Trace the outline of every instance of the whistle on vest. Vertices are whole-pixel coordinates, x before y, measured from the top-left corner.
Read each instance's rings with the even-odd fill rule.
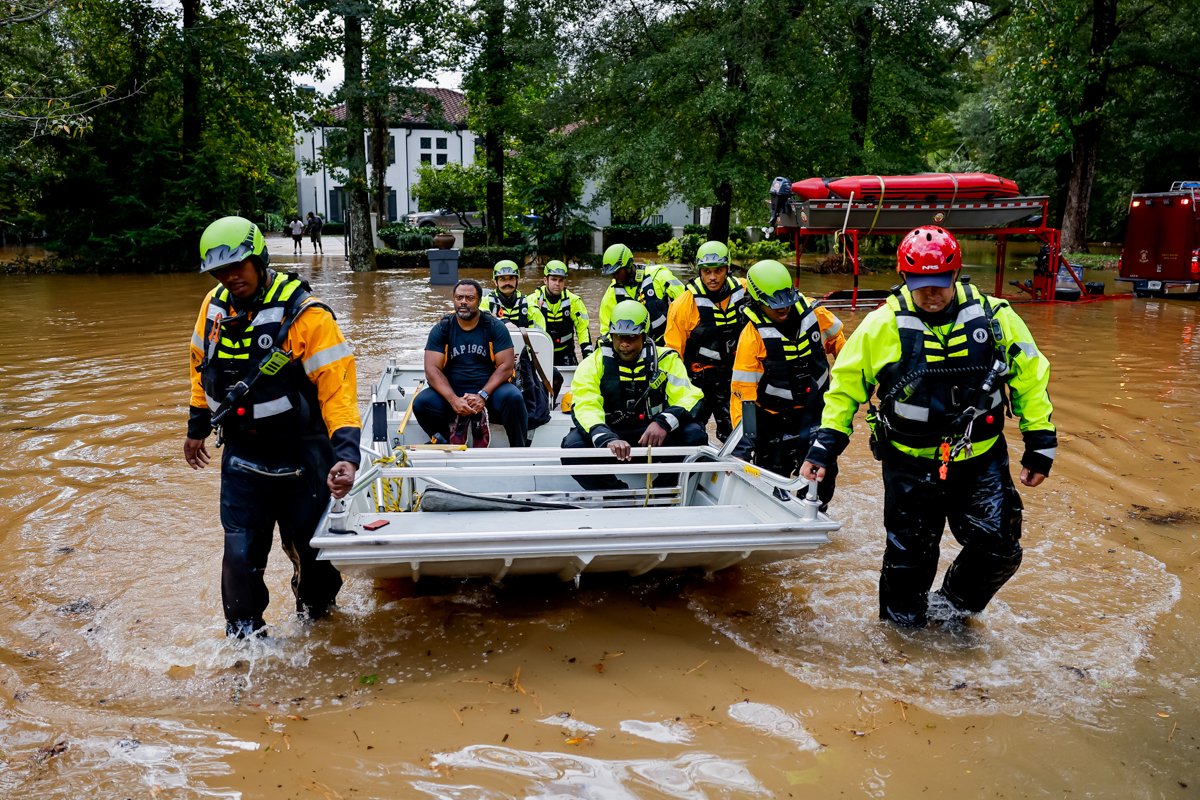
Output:
[[[946,480],[948,473],[948,466],[951,459],[951,446],[949,441],[943,441],[940,446],[940,451],[941,463],[938,470],[939,480]]]

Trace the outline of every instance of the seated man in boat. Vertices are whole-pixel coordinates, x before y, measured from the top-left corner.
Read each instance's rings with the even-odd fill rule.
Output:
[[[511,447],[528,447],[528,417],[524,399],[519,389],[510,382],[515,366],[513,341],[505,324],[491,314],[479,311],[483,290],[479,281],[464,278],[454,286],[455,311],[442,318],[430,331],[425,349],[424,366],[428,389],[417,393],[412,400],[413,414],[433,443],[449,443],[452,429],[465,435],[465,428],[470,424],[476,446],[482,446],[481,438],[486,438],[488,411],[503,424]]]
[[[479,310],[522,328],[535,327],[545,330],[546,324],[540,308],[531,305],[528,297],[519,291],[518,286],[520,274],[518,266],[513,260],[501,260],[493,267],[493,279],[497,288],[487,291],[479,306]]]
[[[691,380],[704,393],[705,402],[695,421],[703,426],[710,415],[716,419],[716,436],[723,443],[733,430],[730,415],[730,389],[735,348],[746,319],[741,314],[749,299],[742,284],[729,276],[729,258],[727,245],[717,241],[709,241],[698,247],[696,259],[699,275],[687,285],[686,290],[670,307],[665,337],[666,345],[683,355]]]
[[[698,446],[709,442],[706,431],[693,421],[692,414],[703,401],[703,393],[689,381],[682,359],[672,350],[655,345],[648,334],[649,314],[643,305],[633,300],[624,300],[613,309],[609,336],[600,339],[596,350],[577,366],[572,387],[574,401],[572,416],[575,426],[562,442],[562,448],[608,448],[619,461],[630,461],[631,442],[641,447],[674,446]],[[620,490],[628,487],[612,475],[579,475],[574,478],[587,490]],[[663,485],[675,484],[678,476],[668,475],[657,481]],[[570,461],[564,458],[564,463],[602,463],[595,461]]]
[[[834,365],[819,432],[802,468],[802,477],[826,481],[849,440],[855,411],[874,394],[879,404],[870,403],[867,417],[873,454],[882,461],[886,542],[879,585],[880,618],[902,626],[923,627],[930,617],[952,622],[981,611],[1021,564],[1022,503],[1010,475],[1008,449],[1002,430],[1010,410],[1019,416],[1024,445],[1020,482],[1030,488],[1041,484],[1050,471],[1057,443],[1048,388],[1050,367],[1024,323],[1008,303],[983,294],[958,277],[963,266],[959,244],[947,230],[925,225],[906,234],[897,250],[897,269],[906,281],[887,302],[864,317]],[[946,523],[962,548],[936,592],[930,592],[937,571],[940,543]]]
[[[599,306],[599,327],[601,336],[608,334],[616,305],[627,299],[635,300],[644,305],[650,315],[649,334],[656,344],[663,345],[667,323],[668,310],[671,302],[683,293],[684,286],[667,267],[660,265],[635,265],[631,250],[625,244],[615,244],[607,248],[603,256],[601,275],[612,275],[612,282],[602,297]]]
[[[184,455],[192,469],[204,468],[211,461],[205,440],[215,428],[224,447],[221,463],[220,515],[225,534],[221,586],[227,636],[242,638],[264,635],[269,597],[264,577],[276,524],[283,547],[293,565],[292,589],[298,614],[313,620],[330,613],[343,580],[329,561],[321,561],[309,543],[331,495],[341,498],[350,490],[359,464],[360,417],[357,409],[355,359],[329,307],[311,295],[310,286],[295,274],[270,270],[266,242],[258,227],[247,219],[232,216],[219,219],[206,228],[200,239],[201,270],[220,283],[203,300],[191,342],[191,396]]]
[[[752,303],[743,310],[747,321],[738,338],[732,373],[730,417],[735,425],[740,419],[744,431],[734,454],[780,475],[791,476],[798,470],[819,427],[829,376],[829,355],[836,356],[845,341],[841,321],[826,308],[816,306],[793,287],[792,273],[778,261],[764,259],[747,270],[747,287]],[[836,477],[835,469],[820,486],[820,498],[825,505],[832,496]],[[774,491],[781,501],[791,499],[785,490]]]

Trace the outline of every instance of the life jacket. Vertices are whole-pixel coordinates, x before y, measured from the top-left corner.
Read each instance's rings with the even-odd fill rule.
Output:
[[[766,410],[777,413],[802,413],[806,419],[818,419],[824,406],[824,396],[830,380],[829,364],[823,345],[821,328],[813,306],[802,297],[794,307],[800,318],[800,324],[794,339],[790,339],[768,318],[758,309],[747,306],[743,312],[762,338],[767,353],[763,363],[764,374],[758,385],[757,405]]]
[[[543,313],[546,325],[546,332],[553,340],[555,353],[566,351],[573,351],[575,335],[575,323],[572,311],[573,298],[577,296],[564,288],[558,301],[554,302],[550,300],[543,286],[531,296],[535,304]]]
[[[686,287],[692,292],[699,317],[699,322],[689,335],[683,356],[689,369],[719,366],[731,371],[738,339],[744,323],[740,314],[749,302],[745,289],[736,280],[727,277],[726,284],[715,300],[698,277]],[[725,298],[719,295],[727,297],[728,301],[724,310],[717,305]]]
[[[652,339],[658,344],[663,344],[667,323],[667,315],[671,300],[669,296],[659,296],[659,290],[655,287],[654,276],[658,270],[666,267],[659,267],[653,271],[644,271],[631,294],[628,286],[613,284],[616,304],[628,299],[635,300],[643,304],[648,311],[650,320],[649,333]]]
[[[943,336],[929,329],[921,318],[907,286],[902,286],[887,302],[895,313],[901,347],[900,361],[885,366],[878,374],[876,394],[880,401],[878,415],[884,427],[881,437],[911,448],[936,447],[950,436],[962,435],[963,430],[953,430],[964,409],[978,405],[986,412],[978,417],[972,427],[970,441],[977,442],[998,436],[1002,432],[1006,402],[1002,386],[994,389],[988,397],[979,397],[980,385],[998,358],[1003,360],[998,323],[974,286],[962,281],[956,285],[957,314],[948,331]]]
[[[609,427],[648,423],[667,407],[667,374],[659,369],[657,347],[647,340],[635,363],[621,362],[615,355],[610,338],[606,336],[599,340],[598,347],[602,360],[602,374],[600,380],[601,395],[605,399],[606,423]]]
[[[506,302],[505,298],[497,291],[493,289],[487,291],[486,299],[487,305],[486,310],[499,319],[511,322],[519,327],[530,327],[531,323],[528,312],[528,297],[515,289],[511,300]]]
[[[323,430],[316,387],[307,376],[301,363],[282,350],[287,328],[299,313],[311,307],[330,308],[312,299],[309,285],[295,274],[269,272],[272,281],[252,311],[239,313],[233,306],[229,290],[223,287],[214,293],[207,307],[205,329],[206,354],[198,369],[210,411],[221,412],[231,390],[240,382],[249,383],[249,389],[235,400],[221,418],[222,433],[228,439],[242,433],[269,435],[306,433]]]

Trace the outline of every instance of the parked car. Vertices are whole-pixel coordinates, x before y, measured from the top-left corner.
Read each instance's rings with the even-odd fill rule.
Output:
[[[471,211],[465,212],[462,216],[448,209],[441,209],[433,211],[422,211],[410,214],[406,218],[408,224],[419,227],[464,228],[464,217],[466,222],[466,227],[481,227],[483,223],[483,216],[479,212]]]

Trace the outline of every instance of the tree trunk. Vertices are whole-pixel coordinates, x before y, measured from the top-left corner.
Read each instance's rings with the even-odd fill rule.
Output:
[[[200,106],[200,98],[202,70],[198,23],[203,0],[182,0],[182,18],[184,53],[184,63],[182,67],[181,116],[182,130],[181,140],[183,173],[185,180],[192,178],[193,166],[200,150],[202,130],[202,114]],[[199,181],[190,188],[198,191],[205,182]]]
[[[1116,0],[1093,0],[1093,25],[1091,37],[1089,67],[1083,91],[1080,113],[1081,123],[1075,131],[1070,178],[1062,223],[1062,247],[1065,252],[1088,252],[1087,233],[1091,194],[1094,183],[1096,161],[1103,131],[1102,107],[1107,93],[1108,70],[1105,65],[1117,34],[1116,19]]]
[[[345,30],[344,75],[343,93],[346,104],[346,165],[349,176],[345,189],[348,196],[347,237],[347,260],[352,271],[375,271],[374,244],[369,216],[369,202],[364,141],[366,125],[363,92],[363,39],[361,18],[347,15],[344,19]]]
[[[852,46],[852,57],[846,68],[851,119],[850,136],[854,148],[848,168],[852,172],[860,172],[864,167],[865,143],[869,120],[871,89],[873,80],[872,45],[874,22],[873,7],[867,6],[851,20]]]
[[[733,190],[731,182],[726,178],[715,189],[716,201],[712,207],[708,232],[709,239],[714,241],[727,242],[729,238]]]
[[[487,127],[484,133],[485,163],[488,170],[486,189],[486,209],[487,241],[489,245],[501,245],[504,235],[504,170],[505,166],[504,131],[501,122],[506,97],[505,82],[508,70],[505,62],[504,43],[505,8],[503,0],[489,0],[485,9],[483,52],[482,56],[486,85],[485,96]]]
[[[369,115],[371,130],[370,165],[371,189],[376,215],[377,228],[382,228],[389,224],[387,203],[388,189],[386,181],[388,144],[390,135],[384,110],[378,101],[374,100],[370,103]]]

